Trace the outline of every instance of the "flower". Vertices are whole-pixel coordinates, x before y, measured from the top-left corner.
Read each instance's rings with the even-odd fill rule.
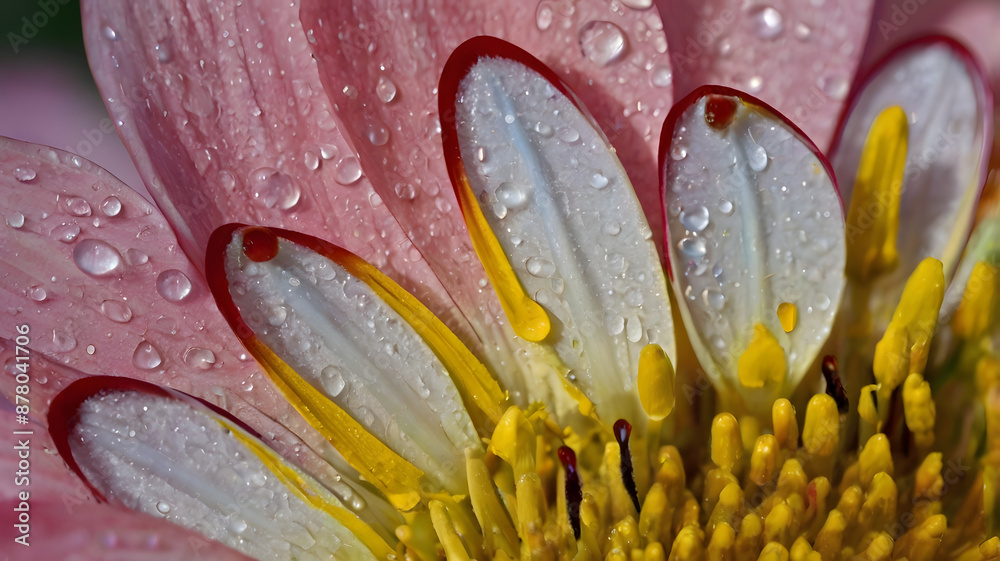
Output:
[[[752,96],[725,88],[695,89],[666,115],[670,68],[705,59],[676,52],[668,62],[655,13],[638,2],[610,15],[590,5],[540,4],[529,27],[515,6],[508,18],[446,12],[449,33],[435,33],[420,7],[386,13],[369,6],[306,5],[297,9],[235,6],[85,8],[91,61],[118,125],[166,219],[100,169],[73,155],[7,141],[3,159],[8,230],[3,239],[17,332],[5,349],[10,417],[50,409],[34,442],[61,454],[37,460],[47,489],[16,500],[43,522],[85,512],[76,525],[101,536],[101,547],[233,556],[232,552],[144,516],[127,522],[157,533],[97,533],[94,527],[126,519],[119,509],[90,503],[103,495],[263,557],[297,556],[325,549],[346,557],[642,555],[652,557],[934,557],[990,558],[997,552],[992,503],[996,490],[996,249],[986,220],[954,282],[954,319],[938,326],[947,270],[955,268],[971,210],[989,137],[986,88],[957,45],[931,41],[895,55],[855,96],[832,163],[843,190],[852,189],[844,239],[831,168],[803,133]],[[656,204],[648,228],[626,186],[630,177],[645,203],[661,179],[675,304],[671,305],[651,237],[659,228]],[[886,80],[930,75],[948,77],[952,103],[919,105],[927,89],[906,88],[898,104],[916,103],[914,120],[881,100]],[[458,46],[469,26],[531,45],[573,83],[600,120],[596,128],[560,78],[528,55],[485,39]],[[780,99],[813,135],[832,130],[834,112],[773,92],[769,75],[748,77],[743,85]],[[744,14],[762,45],[788,32],[780,11],[763,7]],[[913,215],[960,224],[943,242],[906,229]],[[846,290],[844,324],[830,344],[837,352],[813,365]],[[930,210],[909,201],[943,182],[950,197]],[[667,117],[660,147],[661,172],[652,165],[656,118]],[[192,394],[243,419],[248,427],[162,386]],[[675,352],[672,306],[683,319],[687,341]],[[940,145],[924,128],[936,117],[950,124]],[[824,46],[831,36],[795,28],[796,39]],[[424,80],[455,49],[438,89]],[[795,415],[796,385],[806,391],[804,416]],[[829,394],[812,395],[813,381],[822,372]],[[906,155],[924,174],[908,184]],[[973,404],[968,411],[945,406],[942,396]],[[453,199],[442,180],[446,168],[457,187]],[[411,37],[417,50],[385,43]],[[568,37],[581,50],[552,49]],[[936,161],[957,162],[941,177]],[[217,225],[236,220],[268,228]],[[374,267],[329,242],[363,254]]]

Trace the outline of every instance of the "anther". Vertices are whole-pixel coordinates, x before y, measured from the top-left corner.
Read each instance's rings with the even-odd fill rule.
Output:
[[[264,262],[269,261],[277,255],[278,251],[278,238],[271,230],[261,227],[255,227],[244,230],[243,235],[243,252],[251,261],[258,262]]]
[[[564,467],[566,473],[565,488],[565,493],[567,504],[567,514],[576,539],[580,539],[581,533],[580,507],[582,500],[582,490],[577,465],[575,452],[567,446],[561,446],[558,450],[558,455],[560,460]]]
[[[826,382],[826,394],[833,397],[841,414],[846,414],[849,410],[849,400],[845,389],[840,379],[838,369],[836,357],[832,355],[826,355],[823,360],[821,369]]]
[[[632,428],[630,424],[623,419],[619,419],[614,425],[614,434],[620,448],[621,465],[621,474],[624,487],[631,497],[637,513],[640,512],[640,503],[634,478],[632,460],[628,444]]]

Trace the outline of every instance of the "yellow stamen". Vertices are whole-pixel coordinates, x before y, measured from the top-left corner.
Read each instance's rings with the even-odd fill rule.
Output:
[[[717,526],[711,536],[706,552],[706,557],[707,561],[731,561],[734,555],[733,551],[736,539],[734,529],[727,523],[723,522]]]
[[[840,419],[837,404],[833,398],[825,394],[816,394],[810,400],[807,407],[805,421],[802,434],[804,447],[811,454],[825,457],[833,454],[839,442]]]
[[[858,404],[858,412],[860,420],[859,432],[862,441],[867,441],[873,434],[881,429],[880,414],[878,408],[878,386],[875,384],[871,384],[862,388],[859,395]]]
[[[992,327],[996,327],[1000,321],[1000,268],[985,262],[977,262],[974,267],[967,283],[962,300],[952,320],[952,327],[956,335],[969,339],[977,338],[983,335]]]
[[[906,114],[898,105],[884,110],[875,118],[865,142],[856,177],[846,221],[847,247],[847,275],[856,282],[866,285],[879,276],[894,269],[899,261],[896,245],[899,223],[899,208],[906,157],[908,128]]]
[[[517,487],[517,500],[520,526],[518,532],[522,540],[521,547],[521,559],[525,561],[531,560],[550,561],[555,560],[555,553],[545,537],[545,506],[543,499],[545,495],[539,475],[535,473],[527,473],[518,480]]]
[[[697,525],[687,525],[680,530],[672,545],[668,561],[684,561],[701,558],[704,552],[703,537],[702,532]]]
[[[471,505],[481,528],[483,529],[484,545],[487,551],[501,550],[511,558],[515,558],[518,553],[517,547],[518,539],[516,531],[510,522],[501,504],[482,454],[468,448],[466,452],[466,467]]]
[[[711,460],[717,466],[725,471],[735,472],[743,453],[741,435],[736,417],[729,413],[721,413],[713,419],[711,431]]]
[[[790,561],[822,561],[820,554],[815,551],[805,536],[800,536],[793,544],[789,551]]]
[[[738,375],[740,383],[746,388],[761,388],[768,382],[782,382],[787,374],[787,365],[784,351],[775,337],[763,324],[757,323],[754,328],[754,334],[749,345],[740,357],[738,363]]]
[[[758,561],[788,561],[789,555],[788,551],[782,544],[775,542],[769,542],[763,548],[758,558]]]
[[[889,561],[893,552],[893,540],[886,532],[879,532],[868,544],[859,556],[859,561]]]
[[[773,435],[766,434],[758,437],[753,449],[750,461],[749,479],[759,486],[764,486],[767,482],[772,480],[778,469],[779,451],[778,439]]]
[[[457,561],[469,561],[470,557],[463,544],[461,538],[455,528],[447,509],[441,501],[434,500],[430,502],[429,506],[432,523],[440,544],[443,548],[447,559]]]
[[[913,434],[918,448],[926,451],[934,442],[934,432],[936,412],[936,407],[932,397],[929,383],[923,379],[922,375],[918,373],[912,373],[906,379],[903,386],[903,396],[904,414],[907,426]]]
[[[932,258],[926,258],[917,267],[908,280],[894,315],[883,337],[876,346],[873,367],[875,377],[880,385],[880,396],[885,395],[887,400],[892,391],[901,384],[910,373],[923,373],[926,365],[931,339],[936,329],[939,311],[944,297],[945,282],[942,262]]]
[[[777,316],[781,325],[783,330],[787,333],[793,330],[797,321],[797,308],[794,303],[782,302],[777,309]]]
[[[674,368],[669,358],[660,346],[656,344],[648,344],[642,350],[639,357],[637,384],[637,389],[642,406],[652,421],[661,421],[671,414],[675,404],[674,381]]]
[[[894,474],[894,466],[888,437],[880,433],[872,436],[867,442],[861,451],[858,462],[859,466],[859,483],[863,489],[869,489],[876,474],[884,472],[891,476]]]
[[[765,518],[764,527],[764,541],[790,545],[793,537],[798,529],[798,521],[794,516],[791,508],[786,503],[778,503]]]
[[[893,523],[896,516],[898,492],[896,483],[891,476],[883,472],[878,474],[874,477],[858,516],[858,525],[861,532],[865,533],[877,530]]]
[[[490,450],[505,461],[513,468],[515,481],[519,481],[524,474],[535,471],[536,461],[536,434],[531,424],[518,407],[511,405],[501,419],[493,433],[490,445]]]
[[[457,190],[456,190],[474,248],[496,292],[500,302],[515,334],[529,341],[540,342],[548,336],[551,328],[550,320],[545,310],[527,295],[481,209],[466,176],[463,172]]]
[[[655,482],[651,487],[643,503],[639,521],[639,532],[650,541],[661,541],[661,537],[670,535],[670,518],[673,512],[669,505],[664,485]]]
[[[839,558],[843,540],[843,536],[847,525],[845,518],[838,509],[831,510],[817,536],[814,543],[814,549],[821,555],[824,560]]]
[[[798,446],[799,430],[795,409],[789,400],[784,398],[780,398],[773,403],[772,410],[772,423],[775,437],[781,449],[795,452]]]
[[[947,528],[947,518],[943,515],[939,514],[930,517],[908,532],[896,542],[893,554],[894,558],[906,558],[910,561],[932,561],[937,553],[944,535]]]

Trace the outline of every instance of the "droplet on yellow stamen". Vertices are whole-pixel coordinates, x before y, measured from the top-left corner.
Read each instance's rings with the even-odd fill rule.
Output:
[[[741,435],[736,417],[729,413],[720,413],[713,420],[711,431],[711,460],[715,465],[724,470],[735,472],[743,453]]]
[[[548,336],[551,328],[550,320],[545,310],[526,293],[501,246],[484,215],[464,173],[461,180],[455,187],[474,248],[497,294],[498,298],[515,334],[529,341],[540,342]]]
[[[945,282],[942,262],[933,258],[926,258],[917,267],[908,280],[893,317],[883,337],[876,346],[873,365],[874,374],[879,386],[880,396],[889,395],[911,373],[923,373],[926,365],[931,339],[936,329],[938,316],[944,296]]]
[[[531,424],[518,407],[512,405],[501,418],[492,436],[490,447],[491,451],[506,462],[514,469],[515,481],[520,480],[521,476],[527,473],[535,471],[536,454],[536,434]]]
[[[660,346],[656,344],[648,344],[642,350],[639,357],[637,384],[640,401],[643,408],[653,421],[661,421],[671,414],[675,403],[675,375],[674,368],[669,358]]]
[[[864,490],[869,488],[876,474],[884,472],[890,475],[894,475],[894,467],[889,439],[886,435],[880,433],[872,436],[863,447],[860,453],[858,462],[859,466],[859,483]]]
[[[797,308],[795,304],[786,302],[782,302],[777,309],[777,316],[781,325],[783,330],[787,333],[793,330],[797,322]]]
[[[781,382],[787,374],[787,364],[784,351],[775,337],[763,324],[757,323],[754,328],[754,334],[748,346],[738,360],[738,375],[740,383],[746,388],[761,388],[768,382]]]
[[[789,400],[784,398],[780,398],[773,403],[772,410],[772,423],[774,435],[777,440],[778,445],[784,450],[795,451],[798,445],[799,429],[795,409]]]
[[[956,335],[969,339],[977,338],[986,333],[991,327],[995,328],[1000,321],[1000,268],[985,262],[977,262],[974,267],[967,283],[962,300],[952,320],[952,327]]]
[[[811,455],[828,456],[834,453],[839,442],[840,421],[838,408],[835,400],[827,394],[816,394],[810,400],[807,406],[804,426],[802,435],[804,447]]]
[[[906,379],[903,385],[903,401],[906,424],[914,436],[918,449],[927,450],[934,443],[934,432],[936,413],[936,407],[932,397],[929,383],[918,373],[912,373]]]
[[[862,153],[846,219],[847,251],[846,273],[855,282],[865,284],[898,266],[899,259],[896,246],[899,227],[899,209],[906,158],[908,128],[906,114],[898,105],[886,109],[876,117],[869,131]]]

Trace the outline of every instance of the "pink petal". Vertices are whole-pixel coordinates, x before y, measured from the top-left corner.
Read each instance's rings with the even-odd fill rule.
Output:
[[[219,312],[201,274],[181,251],[164,218],[144,199],[94,164],[65,152],[0,138],[0,208],[7,223],[0,225],[0,262],[5,280],[0,292],[0,308],[7,316],[7,342],[0,341],[0,361],[9,374],[16,365],[16,326],[28,326],[32,418],[43,419],[51,396],[73,380],[88,373],[126,376],[170,387],[204,399],[240,417],[268,438],[268,444],[316,473],[323,474],[330,468],[278,423],[286,425],[320,451],[330,448],[293,410],[242,347]],[[0,391],[13,403],[16,378],[0,375]]]
[[[317,41],[314,47],[322,79],[377,191],[472,322],[479,326],[481,316],[501,313],[491,290],[484,291],[486,276],[474,254],[442,159],[437,91],[441,71],[452,50],[468,38],[484,34],[500,37],[525,49],[548,65],[578,93],[614,146],[633,183],[653,228],[660,227],[655,161],[658,126],[671,104],[670,68],[658,13],[653,10],[609,9],[605,3],[554,1],[546,0],[538,4],[489,2],[409,2],[396,0],[377,2],[305,2],[302,11],[303,28]]]
[[[744,2],[741,9],[728,0],[656,0],[663,17],[675,73],[675,94],[679,99],[702,84],[719,84],[744,90],[758,97],[786,115],[823,149],[828,145],[863,51],[873,0],[810,2],[800,1]]]
[[[13,543],[20,534],[13,524],[4,524],[0,536],[6,551],[20,553],[23,557],[16,556],[12,559],[64,559],[78,561],[128,560],[133,561],[164,561],[182,559],[192,559],[222,561],[250,561],[248,557],[184,528],[156,518],[116,507],[98,504],[82,504],[56,499],[30,500],[30,530],[27,547]],[[0,503],[0,508],[9,514],[20,502],[10,500]]]
[[[437,309],[445,309],[449,299],[365,178],[361,178],[357,161],[340,132],[329,98],[325,94],[294,3],[253,2],[186,5],[169,1],[138,4],[122,2],[85,3],[83,13],[88,54],[100,90],[150,192],[176,232],[182,248],[201,269],[208,237],[217,226],[233,221],[284,227],[320,235],[366,258]]]

